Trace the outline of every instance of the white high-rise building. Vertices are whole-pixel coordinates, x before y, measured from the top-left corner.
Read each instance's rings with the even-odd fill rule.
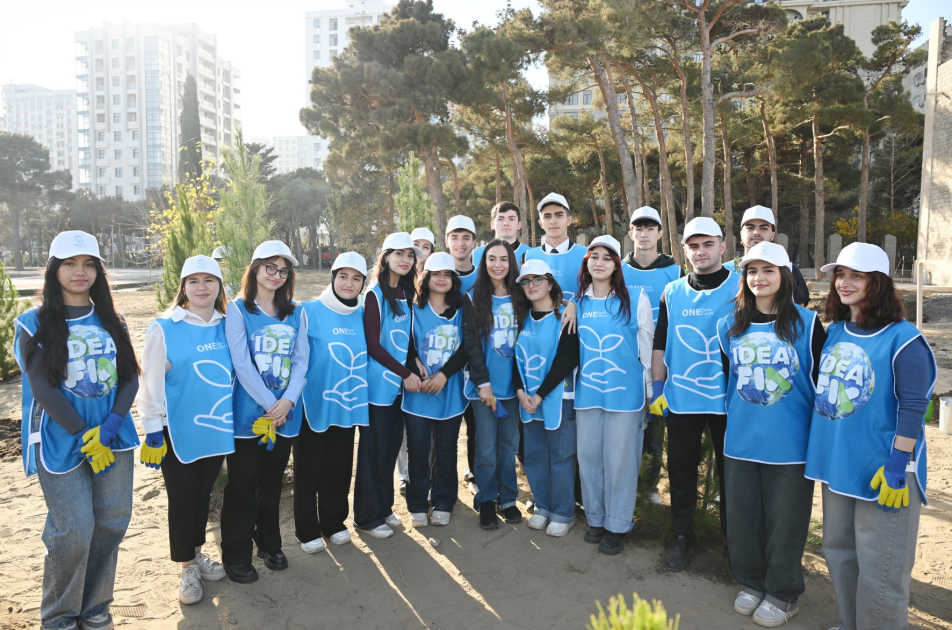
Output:
[[[349,29],[356,26],[371,26],[378,23],[382,15],[390,12],[394,6],[377,0],[347,0],[342,2],[340,8],[305,12],[305,23],[306,56],[305,60],[306,78],[305,107],[311,107],[310,95],[312,72],[315,67],[328,67],[332,65],[332,60],[349,42],[347,35]],[[305,160],[308,167],[321,169],[328,152],[328,139],[308,135],[307,139]]]
[[[54,90],[30,84],[7,84],[2,86],[3,113],[1,129],[14,133],[29,135],[48,149],[51,170],[69,170],[72,175],[72,190],[78,187],[79,154],[78,149],[78,127],[76,117],[76,90]]]
[[[169,25],[125,23],[113,26],[107,22],[101,27],[75,33],[77,69],[79,184],[100,196],[120,196],[131,201],[144,198],[146,190],[177,182],[180,139],[179,120],[183,105],[182,97],[186,76],[191,73],[197,84],[203,158],[218,161],[223,147],[232,147],[236,125],[240,117],[240,71],[219,55],[216,36],[203,32],[194,24]]]
[[[298,169],[307,167],[306,156],[306,144],[310,137],[303,135],[297,136],[283,136],[271,138],[260,137],[245,141],[264,145],[266,149],[271,148],[276,158],[272,165],[276,169],[275,174],[279,175],[293,172]]]

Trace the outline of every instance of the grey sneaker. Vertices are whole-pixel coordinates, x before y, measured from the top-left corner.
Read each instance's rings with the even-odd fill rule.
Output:
[[[786,612],[781,610],[777,607],[769,602],[764,600],[753,614],[753,622],[762,627],[771,628],[782,626],[786,624],[788,620],[799,612],[799,608],[795,607],[791,610]]]
[[[203,588],[200,568],[198,564],[192,564],[183,568],[180,575],[179,590],[179,600],[184,604],[193,604],[199,602],[203,597]],[[86,628],[91,627],[84,624]]]
[[[201,579],[205,581],[216,581],[224,579],[227,575],[223,565],[221,563],[211,559],[208,555],[203,552],[199,552],[196,556],[196,562],[199,567],[201,575]]]
[[[763,599],[749,593],[745,591],[741,591],[737,596],[734,603],[734,610],[739,614],[747,616],[753,615],[763,600]]]
[[[81,630],[112,630],[115,626],[110,613],[106,612],[80,621],[80,626]]]
[[[385,523],[392,528],[394,527],[398,527],[402,524],[402,520],[398,516],[392,513],[387,517],[385,519]]]

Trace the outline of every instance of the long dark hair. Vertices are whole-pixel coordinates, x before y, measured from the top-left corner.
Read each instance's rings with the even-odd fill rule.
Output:
[[[378,285],[391,312],[396,316],[404,315],[403,310],[394,290],[390,285],[390,271],[386,258],[395,249],[389,249],[381,251],[375,263],[369,279],[368,286]],[[416,273],[415,254],[414,263],[406,275],[400,277],[397,284],[403,291],[408,304],[412,303],[415,290]]]
[[[781,276],[780,285],[771,302],[772,309],[776,311],[776,318],[774,322],[774,333],[782,340],[788,343],[793,344],[803,331],[803,323],[793,299],[796,283],[790,269],[785,266],[777,266]],[[749,328],[757,311],[756,298],[747,282],[749,266],[745,266],[737,295],[735,298],[734,321],[727,333],[727,337],[738,337]]]
[[[519,289],[511,294],[513,305],[514,315],[517,319],[519,331],[522,330],[531,313],[532,304],[520,285]],[[544,277],[550,282],[551,288],[548,294],[552,301],[556,318],[560,317],[560,309],[563,299],[563,292],[561,287],[551,273],[546,273]]]
[[[225,315],[228,301],[227,297],[220,279],[218,281],[219,287],[215,302],[214,307],[220,314]],[[175,301],[175,305],[184,308],[188,308],[188,298],[185,291],[187,277],[181,279],[178,293]]]
[[[246,310],[253,314],[259,312],[255,302],[257,291],[257,273],[259,268],[267,264],[271,264],[283,256],[274,256],[270,258],[254,260],[248,267],[243,278],[241,290]],[[284,284],[274,291],[275,317],[281,321],[294,312],[295,306],[293,299],[295,284],[295,272],[290,262],[285,259],[288,265],[289,274]]]
[[[621,261],[618,255],[608,247],[602,247],[609,255],[615,266],[611,280],[612,290],[619,301],[619,311],[613,314],[613,319],[623,320],[626,325],[631,321],[631,298],[626,285]],[[585,293],[594,281],[587,267],[587,263],[593,250],[589,249],[583,259],[578,275],[579,289],[576,295],[580,305],[584,299]]]
[[[906,315],[905,307],[898,294],[892,279],[881,272],[867,272],[868,281],[866,287],[866,294],[860,306],[860,315],[854,323],[859,327],[866,330],[884,327],[888,324],[903,321]],[[835,287],[836,276],[834,271],[824,309],[825,316],[830,322],[845,321],[851,321],[851,312],[849,306],[843,304]]]
[[[67,342],[69,337],[66,307],[56,272],[65,260],[53,257],[49,260],[44,276],[44,283],[34,297],[42,302],[38,309],[39,324],[35,333],[28,342],[25,362],[28,366],[39,348],[44,348],[45,363],[41,368],[51,386],[58,387],[66,377],[66,366],[68,362]],[[116,347],[116,360],[118,375],[118,383],[120,387],[141,372],[129,334],[120,315],[116,312],[106,271],[98,258],[92,257],[96,270],[96,278],[90,287],[89,296],[105,331],[111,336]]]
[[[494,239],[484,248],[477,272],[477,277],[473,289],[473,326],[479,340],[487,339],[493,327],[492,297],[494,293],[494,286],[488,272],[487,257],[488,253],[493,247],[504,246],[509,262],[509,270],[504,279],[505,287],[511,297],[520,288],[516,280],[519,274],[519,266],[511,246],[508,242],[498,239]]]
[[[451,279],[452,283],[450,289],[445,296],[445,300],[448,307],[457,310],[462,307],[463,297],[461,290],[461,281],[457,273],[451,273]],[[428,284],[433,271],[425,271],[422,275],[417,276],[416,297],[416,305],[423,309],[427,304],[430,292]]]

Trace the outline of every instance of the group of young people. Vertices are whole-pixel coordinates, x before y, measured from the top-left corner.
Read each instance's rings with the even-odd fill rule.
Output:
[[[801,567],[816,480],[823,486],[824,550],[838,598],[840,629],[906,627],[909,584],[927,475],[923,419],[937,371],[930,347],[904,317],[882,249],[856,242],[822,270],[832,272],[825,329],[806,307],[810,293],[783,248],[772,243],[776,224],[771,210],[757,206],[746,211],[741,226],[744,258],[726,267],[724,235],[712,218],[695,218],[685,226],[682,242],[690,274],[657,250],[663,223],[653,207],[638,208],[631,217],[632,252],[623,258],[619,241],[606,234],[583,246],[568,238],[572,217],[567,199],[552,192],[537,207],[544,242],[534,249],[518,241],[522,210],[508,201],[492,208],[493,241],[475,250],[476,225],[464,215],[450,218],[441,253],[429,228],[388,234],[371,269],[355,251],[342,254],[333,262],[331,283],[317,299],[294,302],[296,259],[284,242],[268,241],[257,246],[237,296],[229,301],[216,259],[197,255],[184,262],[176,305],[149,325],[140,365],[122,317],[115,309],[95,236],[64,231],[52,242],[39,305],[17,318],[15,352],[23,371],[23,461],[26,474],[38,473],[48,510],[41,618],[44,629],[108,629],[119,545],[131,518],[133,458],[140,441],[129,410],[135,400],[143,435],[139,461],[162,472],[167,492],[171,561],[181,563],[179,598],[185,605],[202,600],[204,580],[256,581],[252,551],[273,571],[288,568],[278,520],[282,482],[294,453],[294,536],[307,554],[351,542],[348,520],[355,436],[359,430],[352,523],[363,536],[387,539],[404,521],[394,513],[394,472],[405,448],[405,471],[400,472],[411,527],[448,525],[458,500],[457,440],[467,416],[467,455],[479,527],[491,530],[526,518],[517,504],[517,454],[533,494],[527,526],[557,538],[568,534],[580,504],[588,524],[583,538],[607,556],[620,553],[631,530],[643,455],[649,457],[649,496],[656,503],[665,426],[673,540],[664,557],[668,570],[683,570],[691,552],[703,433],[708,429],[715,445],[723,530],[732,573],[743,586],[733,609],[765,627],[784,625],[797,611],[804,584]],[[225,461],[228,476],[221,516],[221,563],[204,552],[211,491]]]

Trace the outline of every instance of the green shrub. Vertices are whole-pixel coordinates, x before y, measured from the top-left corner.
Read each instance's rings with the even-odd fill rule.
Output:
[[[624,597],[620,594],[610,598],[607,612],[598,601],[599,615],[592,615],[588,630],[677,630],[681,616],[677,614],[673,620],[669,619],[666,610],[660,601],[653,600],[651,606],[634,592],[632,609],[628,608]]]

